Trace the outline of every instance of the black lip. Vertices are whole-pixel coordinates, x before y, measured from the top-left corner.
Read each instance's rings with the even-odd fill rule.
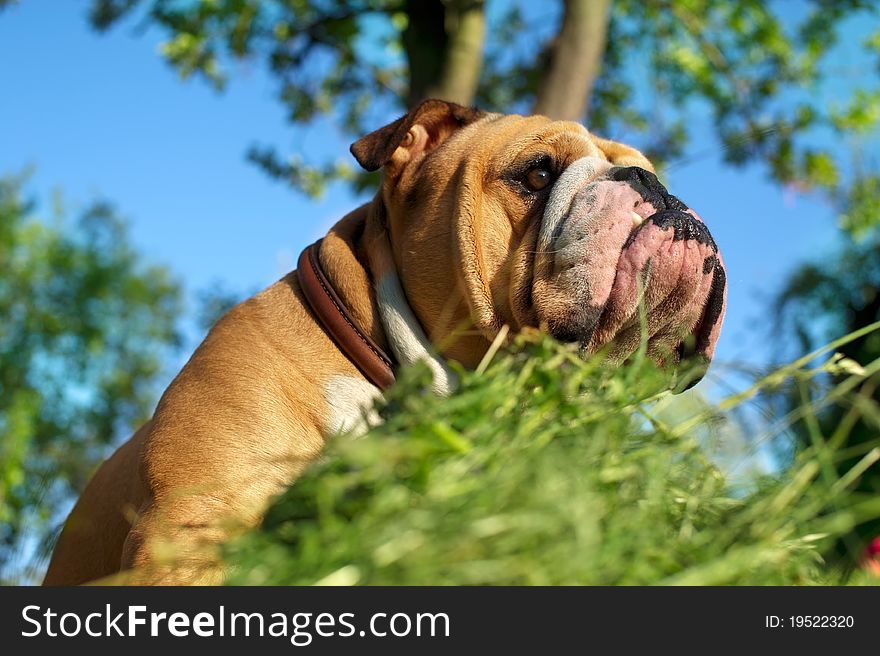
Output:
[[[679,359],[679,368],[686,368],[687,377],[678,383],[676,392],[684,391],[696,385],[704,376],[711,361],[706,353],[708,349],[712,331],[720,318],[724,303],[724,295],[726,287],[726,273],[717,258],[711,257],[706,260],[713,260],[713,279],[708,298],[702,314],[691,336],[693,338],[680,342],[677,352]]]
[[[624,250],[632,245],[639,233],[649,224],[653,224],[664,230],[671,228],[674,230],[673,241],[692,240],[704,245],[708,245],[717,255],[718,248],[706,225],[687,212],[675,209],[663,209],[652,215],[631,232],[623,247]]]
[[[714,267],[712,284],[705,308],[696,332],[696,352],[702,354],[708,349],[711,333],[720,318],[723,309],[726,286],[726,273],[720,265]]]
[[[669,193],[665,186],[661,183],[655,174],[645,169],[635,166],[617,168],[612,171],[609,177],[613,180],[627,183],[641,195],[643,199],[657,210],[664,209],[686,211],[687,207],[680,199]]]

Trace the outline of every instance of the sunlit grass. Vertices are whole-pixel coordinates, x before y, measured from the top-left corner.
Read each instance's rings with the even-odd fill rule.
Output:
[[[461,389],[446,399],[429,394],[427,372],[418,368],[405,372],[382,412],[386,421],[361,439],[338,437],[323,459],[276,501],[262,527],[226,547],[232,584],[750,584],[855,584],[876,582],[851,566],[855,557],[826,562],[821,555],[828,545],[861,523],[880,517],[880,498],[853,494],[853,485],[880,454],[880,439],[865,447],[861,462],[840,478],[834,472],[835,450],[845,443],[843,423],[832,435],[820,435],[815,409],[857,393],[859,384],[880,367],[880,361],[860,366],[835,358],[807,369],[823,351],[763,378],[748,390],[711,404],[693,392],[678,396],[664,394],[669,379],[644,360],[619,368],[602,367],[598,360],[583,361],[568,347],[543,336],[520,337],[477,372],[461,372]],[[718,457],[728,439],[743,439],[735,420],[736,409],[760,393],[791,380],[808,381],[832,369],[842,378],[824,394],[776,421],[776,434],[800,422],[814,440],[781,470],[733,477]],[[876,404],[864,395],[850,405],[858,413],[876,413]]]

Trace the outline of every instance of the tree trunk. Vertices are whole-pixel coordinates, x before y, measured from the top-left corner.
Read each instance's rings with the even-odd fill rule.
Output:
[[[410,87],[407,101],[410,107],[427,98],[433,97],[468,105],[472,103],[477,89],[482,62],[485,31],[485,0],[406,0],[404,5],[408,18],[408,24],[402,37],[410,69]]]
[[[566,0],[562,26],[551,47],[549,67],[538,91],[534,112],[556,119],[582,120],[587,112],[594,83],[601,70],[606,41],[611,0]]]

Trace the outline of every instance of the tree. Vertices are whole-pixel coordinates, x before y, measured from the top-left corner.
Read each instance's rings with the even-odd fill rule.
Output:
[[[0,582],[26,581],[29,575],[24,569],[39,558],[63,517],[59,515],[72,495],[80,491],[114,442],[146,418],[157,397],[157,384],[170,351],[180,342],[175,324],[182,305],[179,288],[166,269],[146,264],[128,243],[125,225],[111,205],[99,201],[83,210],[75,223],[65,219],[59,206],[51,220],[38,220],[34,204],[23,199],[22,178],[0,178],[0,333]]]

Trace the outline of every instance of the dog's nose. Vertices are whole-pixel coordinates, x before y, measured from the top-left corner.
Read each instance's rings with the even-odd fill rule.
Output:
[[[707,245],[717,253],[717,247],[706,225],[689,212],[689,208],[677,197],[669,193],[654,173],[640,167],[633,166],[629,167],[614,167],[608,172],[609,179],[630,185],[653,210],[653,214],[644,221],[636,224],[627,242],[627,246],[634,241],[638,232],[648,224],[652,224],[663,230],[673,229],[675,241],[683,240],[694,241]]]
[[[669,193],[654,173],[636,166],[629,167],[615,167],[609,173],[610,179],[627,183],[642,196],[645,201],[653,206],[655,211],[670,210],[687,211],[687,207],[681,200]]]

